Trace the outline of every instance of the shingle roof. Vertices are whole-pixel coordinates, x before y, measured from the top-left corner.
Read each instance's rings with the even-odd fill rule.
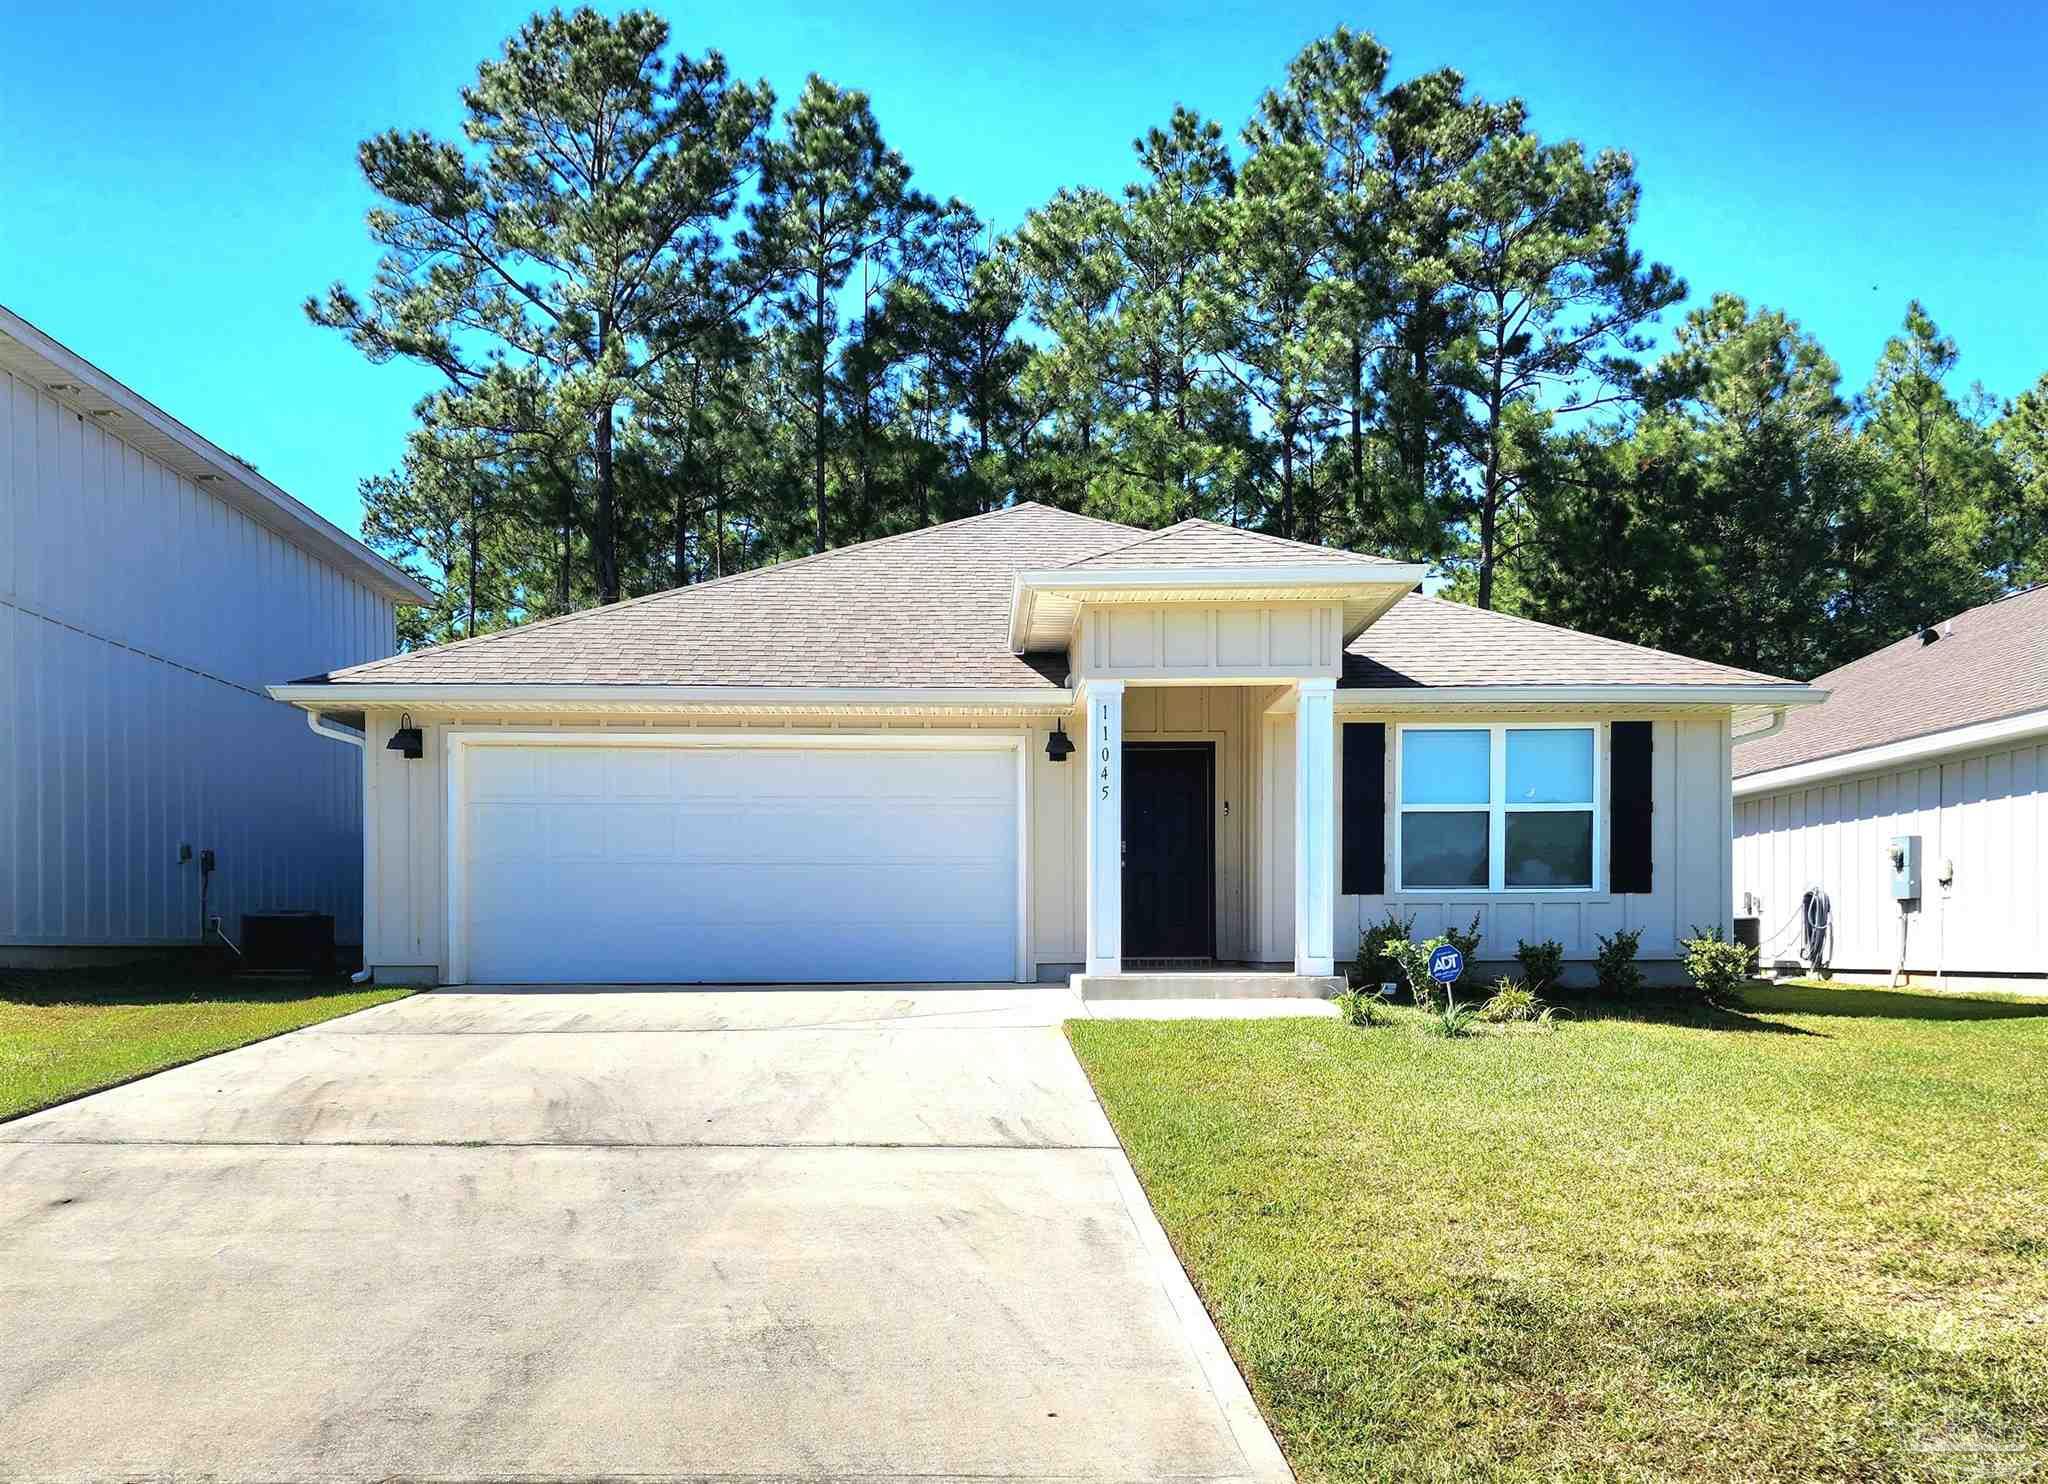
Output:
[[[1418,594],[1409,594],[1347,646],[1340,689],[1512,685],[1576,686],[1614,684],[1729,685],[1785,682],[1773,677]]]
[[[1145,534],[1133,528],[1029,503],[431,649],[418,650],[332,673],[330,681],[353,683],[574,683],[842,687],[918,685],[1031,689],[1057,688],[1065,679],[1066,656],[1015,656],[1008,647],[1012,576],[1018,570],[1053,567]]]
[[[1247,531],[1201,519],[1189,519],[1103,551],[1065,564],[1078,569],[1136,566],[1265,566],[1283,564],[1398,565],[1383,557],[1356,553]]]
[[[566,684],[817,687],[943,686],[1040,692],[1065,684],[1066,655],[1010,653],[1009,624],[1014,574],[1100,561],[1103,566],[1359,564],[1382,561],[1190,521],[1155,533],[1028,503],[995,512],[434,648],[412,651],[315,678],[343,684],[464,685]],[[1343,686],[1659,683],[1754,683],[1767,677],[1411,594],[1352,643],[1346,656]]]
[[[1964,612],[1937,626],[1942,636],[1925,644],[1916,633],[1815,679],[1813,684],[1831,693],[1824,705],[1794,712],[1777,736],[1738,746],[1734,757],[1737,777],[1811,761],[1976,723],[2048,708],[2048,584]]]

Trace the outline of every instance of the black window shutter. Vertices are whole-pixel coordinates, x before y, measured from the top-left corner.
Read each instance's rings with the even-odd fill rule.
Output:
[[[1345,723],[1342,728],[1342,794],[1341,895],[1380,895],[1385,889],[1385,803],[1386,727],[1378,723]]]
[[[1618,721],[1611,724],[1610,767],[1610,890],[1616,893],[1641,894],[1651,892],[1653,877],[1652,846],[1652,724],[1647,721]]]

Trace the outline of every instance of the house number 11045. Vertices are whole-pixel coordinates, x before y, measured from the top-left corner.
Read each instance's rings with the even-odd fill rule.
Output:
[[[1108,745],[1109,729],[1105,715],[1101,723],[1101,739],[1104,745],[1100,748],[1100,799],[1107,800],[1110,796],[1110,766],[1111,750]]]

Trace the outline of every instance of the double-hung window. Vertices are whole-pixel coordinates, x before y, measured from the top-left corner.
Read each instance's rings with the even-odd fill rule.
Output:
[[[1597,732],[1592,726],[1546,725],[1402,726],[1398,754],[1397,858],[1401,890],[1588,890],[1596,885],[1597,797]]]

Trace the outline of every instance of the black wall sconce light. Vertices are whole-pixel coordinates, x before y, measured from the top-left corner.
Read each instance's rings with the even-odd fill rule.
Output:
[[[1074,745],[1063,729],[1063,722],[1056,722],[1054,731],[1049,736],[1046,748],[1046,754],[1049,761],[1055,763],[1062,763],[1074,752]]]
[[[402,713],[401,724],[394,732],[387,744],[387,750],[396,751],[409,760],[417,760],[423,756],[423,731],[413,723],[409,713]]]

